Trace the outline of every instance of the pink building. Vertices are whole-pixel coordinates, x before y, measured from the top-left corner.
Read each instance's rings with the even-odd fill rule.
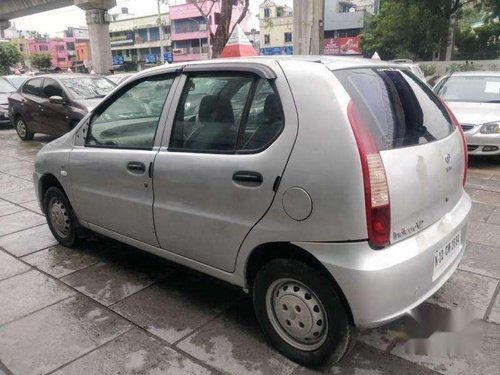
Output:
[[[210,27],[214,33],[220,16],[220,1],[213,6],[208,18],[209,22],[208,27],[205,20],[201,15],[199,11],[192,3],[170,6],[171,35],[174,57],[174,62],[198,60],[208,58],[208,43],[209,33],[208,28]],[[232,27],[241,14],[243,8],[240,4],[233,7],[232,21],[231,26]],[[247,19],[246,18],[239,24],[245,33],[248,31]],[[204,10],[208,11],[211,2],[204,2]]]
[[[76,59],[76,39],[73,37],[63,37],[65,38],[51,39],[42,39],[44,38],[29,39],[29,50],[31,54],[38,53],[50,53],[52,57],[52,68],[59,68],[63,70],[73,67],[73,64]]]

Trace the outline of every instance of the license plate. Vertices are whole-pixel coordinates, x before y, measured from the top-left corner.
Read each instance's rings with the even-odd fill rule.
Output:
[[[451,241],[446,244],[446,245],[439,249],[435,250],[434,258],[433,281],[438,278],[449,265],[453,260],[456,254],[461,248],[461,236],[460,232],[453,237]]]

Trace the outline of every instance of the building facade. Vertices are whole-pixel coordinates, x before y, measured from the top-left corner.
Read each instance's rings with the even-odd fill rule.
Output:
[[[289,55],[293,54],[293,13],[291,8],[285,5],[280,5],[271,0],[266,0],[259,6],[260,40],[260,55],[281,55],[285,54]]]
[[[209,31],[215,32],[220,15],[220,2],[215,3],[212,8],[210,2],[200,2],[203,13],[207,15],[208,22],[200,13],[196,6],[191,3],[170,6],[170,13],[172,36],[172,46],[174,57],[174,62],[198,60],[209,58],[209,51],[210,47],[209,38]],[[240,16],[243,9],[241,4],[235,3],[231,19],[231,29],[235,22]],[[246,17],[239,25],[245,33],[248,32],[248,27]]]
[[[380,4],[380,0],[330,0],[325,2],[324,45],[324,53],[332,55],[361,55],[362,53],[360,46],[360,36],[369,25],[371,21],[372,16],[378,12]]]
[[[28,40],[30,54],[43,53],[49,53],[52,57],[52,68],[57,69],[66,70],[73,67],[74,62],[76,62],[76,39],[72,37],[65,37],[63,38],[34,38]]]
[[[166,13],[162,13],[161,18],[162,30],[160,31],[157,15],[119,19],[110,23],[110,35],[114,69],[125,66],[127,70],[131,70],[159,63],[164,60],[161,55],[161,46],[163,43],[164,52],[171,51],[170,16]]]

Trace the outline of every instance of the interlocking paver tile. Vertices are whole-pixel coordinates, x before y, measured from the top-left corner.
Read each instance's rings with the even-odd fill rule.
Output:
[[[16,374],[28,375],[43,374],[56,369],[122,334],[132,327],[128,322],[98,305],[87,298],[79,296],[75,296],[25,317],[0,327],[0,360],[12,371]]]
[[[475,312],[479,318],[483,317],[494,294],[498,280],[489,277],[481,276],[468,272],[457,270],[452,276],[435,295],[430,298],[428,302],[437,304],[445,308],[466,310]]]
[[[128,374],[158,375],[162,374],[169,375],[187,374],[198,375],[210,374],[211,371],[197,364],[185,356],[181,355],[158,340],[137,329],[133,329],[105,345],[62,368],[53,374],[62,375],[83,375],[94,374],[105,375]]]
[[[177,272],[172,276],[155,285],[141,291],[113,306],[113,310],[168,342],[174,343],[221,312],[223,308],[242,295],[240,290],[229,285],[208,277],[188,272]]]
[[[26,187],[24,189],[13,192],[7,193],[0,193],[0,198],[1,198],[10,202],[18,204],[36,200],[37,198],[36,194],[32,185],[32,183],[23,180]]]
[[[331,374],[374,375],[406,374],[417,375],[431,375],[436,373],[426,368],[373,348],[363,344],[356,345],[351,353],[339,363],[328,368],[315,370],[302,367],[297,368],[293,375]]]
[[[475,221],[472,221],[469,226],[467,235],[467,239],[472,242],[489,246],[496,247],[500,247],[500,225],[497,225]]]
[[[429,355],[420,355],[407,353],[403,345],[399,345],[394,348],[391,353],[415,363],[426,367],[440,373],[449,374],[465,375],[474,374],[498,374],[500,359],[500,325],[489,323],[482,321],[477,321],[471,326],[479,332],[474,332],[472,337],[458,337],[456,333],[444,333],[436,335],[436,340],[431,340],[429,344],[436,343],[433,345],[429,345],[431,349]],[[457,350],[462,344],[464,348],[463,353]],[[435,342],[440,338],[442,342]],[[450,354],[446,353],[449,347]],[[461,344],[457,340],[463,340]]]
[[[3,216],[0,216],[0,237],[12,233],[40,225],[46,222],[45,218],[41,215],[28,211],[23,211]],[[0,246],[2,246],[1,237],[0,239]]]
[[[47,224],[38,226],[0,237],[0,246],[10,253],[19,257],[31,253],[56,245],[57,241],[53,236]]]
[[[0,250],[0,280],[2,280],[17,274],[25,272],[31,269],[29,266],[4,252],[4,251]]]
[[[62,277],[89,266],[97,263],[102,260],[102,249],[98,248],[98,245],[93,242],[83,243],[79,248],[68,248],[58,245],[42,251],[23,257],[23,260],[37,268],[53,276],[58,278]]]
[[[64,284],[34,270],[0,281],[0,325],[6,323],[49,305],[69,297],[76,293]]]
[[[116,249],[115,257],[91,266],[61,278],[61,280],[75,288],[81,292],[107,306],[111,305],[149,286],[160,279],[166,276],[171,272],[171,268],[167,267],[161,259],[137,250],[127,253],[129,255],[121,254],[119,249]]]
[[[0,217],[3,216],[22,211],[24,211],[24,209],[23,208],[19,206],[3,200],[0,200]]]
[[[211,321],[179,343],[178,347],[192,356],[224,372],[232,374],[290,374],[299,366],[284,357],[266,343],[254,315],[249,299],[244,299],[215,319]]]
[[[465,254],[459,266],[459,269],[469,271],[482,275],[500,279],[500,248],[494,247],[468,242],[466,248]]]

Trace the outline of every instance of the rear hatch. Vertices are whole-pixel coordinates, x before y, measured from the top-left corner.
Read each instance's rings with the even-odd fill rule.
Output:
[[[335,75],[340,81],[351,98],[351,103],[368,129],[369,136],[375,142],[385,169],[390,209],[390,232],[388,240],[393,244],[417,233],[446,215],[458,202],[462,196],[465,162],[463,137],[453,122],[446,108],[428,87],[412,74],[396,68],[374,67],[372,68],[358,68],[334,71]]]

